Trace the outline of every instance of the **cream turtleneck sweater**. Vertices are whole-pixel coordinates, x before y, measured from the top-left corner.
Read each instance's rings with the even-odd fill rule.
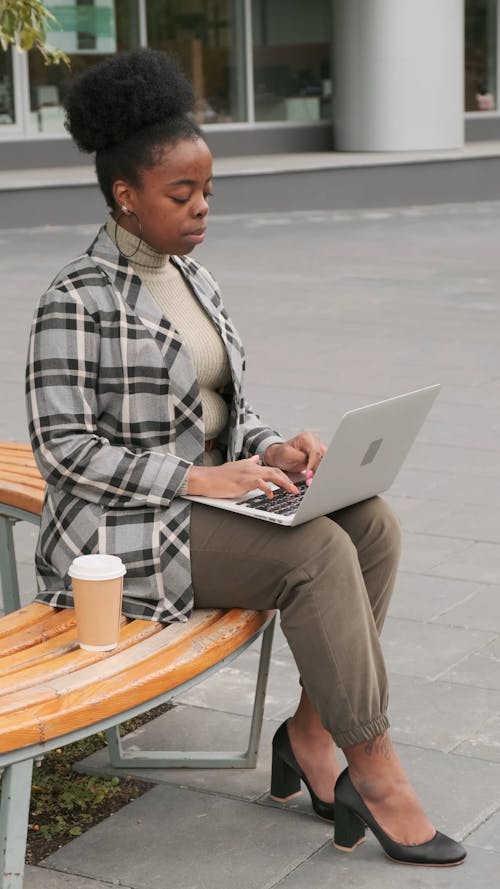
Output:
[[[231,380],[230,368],[224,344],[210,318],[200,305],[178,269],[170,261],[170,256],[159,253],[110,219],[106,226],[106,231],[117,247],[130,256],[129,261],[158,304],[162,311],[179,333],[190,353],[200,389],[206,440],[217,438],[224,428],[228,419],[227,404],[218,391]],[[205,453],[205,463],[221,463],[221,453],[215,450]]]

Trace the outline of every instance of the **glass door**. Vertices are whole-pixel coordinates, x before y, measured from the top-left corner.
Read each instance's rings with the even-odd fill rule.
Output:
[[[331,91],[330,68],[331,38],[331,0],[252,0],[252,17],[255,105],[255,121],[278,121],[282,120],[309,122],[331,117]]]
[[[6,132],[11,132],[12,128],[16,126],[17,120],[13,73],[12,66],[12,50],[10,46],[6,52],[0,46],[0,135]]]
[[[196,110],[196,118],[201,124],[241,122],[247,120],[244,36],[244,5],[241,0],[171,0],[167,3],[162,0],[147,0],[147,22],[148,44],[151,48],[171,52],[176,56],[185,72],[193,84],[198,98]]]
[[[497,41],[497,0],[466,0],[465,9],[465,112],[484,111],[498,111],[497,82],[497,54],[498,50]]]

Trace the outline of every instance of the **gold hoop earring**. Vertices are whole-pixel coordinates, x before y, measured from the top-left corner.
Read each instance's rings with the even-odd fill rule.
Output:
[[[133,257],[139,250],[142,243],[142,225],[136,213],[123,205],[120,205],[120,212],[115,220],[115,224],[114,237],[115,243],[121,255],[128,259]],[[118,240],[118,222],[122,215],[133,215],[137,220],[139,227],[139,242],[136,248],[131,254],[127,254],[120,248]]]

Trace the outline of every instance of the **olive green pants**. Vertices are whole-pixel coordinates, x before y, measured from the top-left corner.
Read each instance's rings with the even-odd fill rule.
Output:
[[[293,528],[289,528],[193,503],[191,524],[191,554],[195,607],[239,607],[259,610],[279,609],[282,628],[299,670],[302,684],[325,726],[339,746],[344,748],[381,734],[389,727],[386,713],[388,698],[387,677],[379,638],[394,585],[400,550],[400,524],[385,501],[377,497]]]

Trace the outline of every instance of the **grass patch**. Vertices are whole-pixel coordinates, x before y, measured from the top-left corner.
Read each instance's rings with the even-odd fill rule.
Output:
[[[106,746],[105,734],[102,732],[45,754],[40,765],[34,767],[32,783],[26,862],[33,865],[38,863],[50,854],[152,788],[153,784],[128,777],[105,777],[84,775],[73,770],[73,764]],[[126,722],[120,728],[122,735],[127,734],[170,709],[173,704],[165,704],[141,716]]]

